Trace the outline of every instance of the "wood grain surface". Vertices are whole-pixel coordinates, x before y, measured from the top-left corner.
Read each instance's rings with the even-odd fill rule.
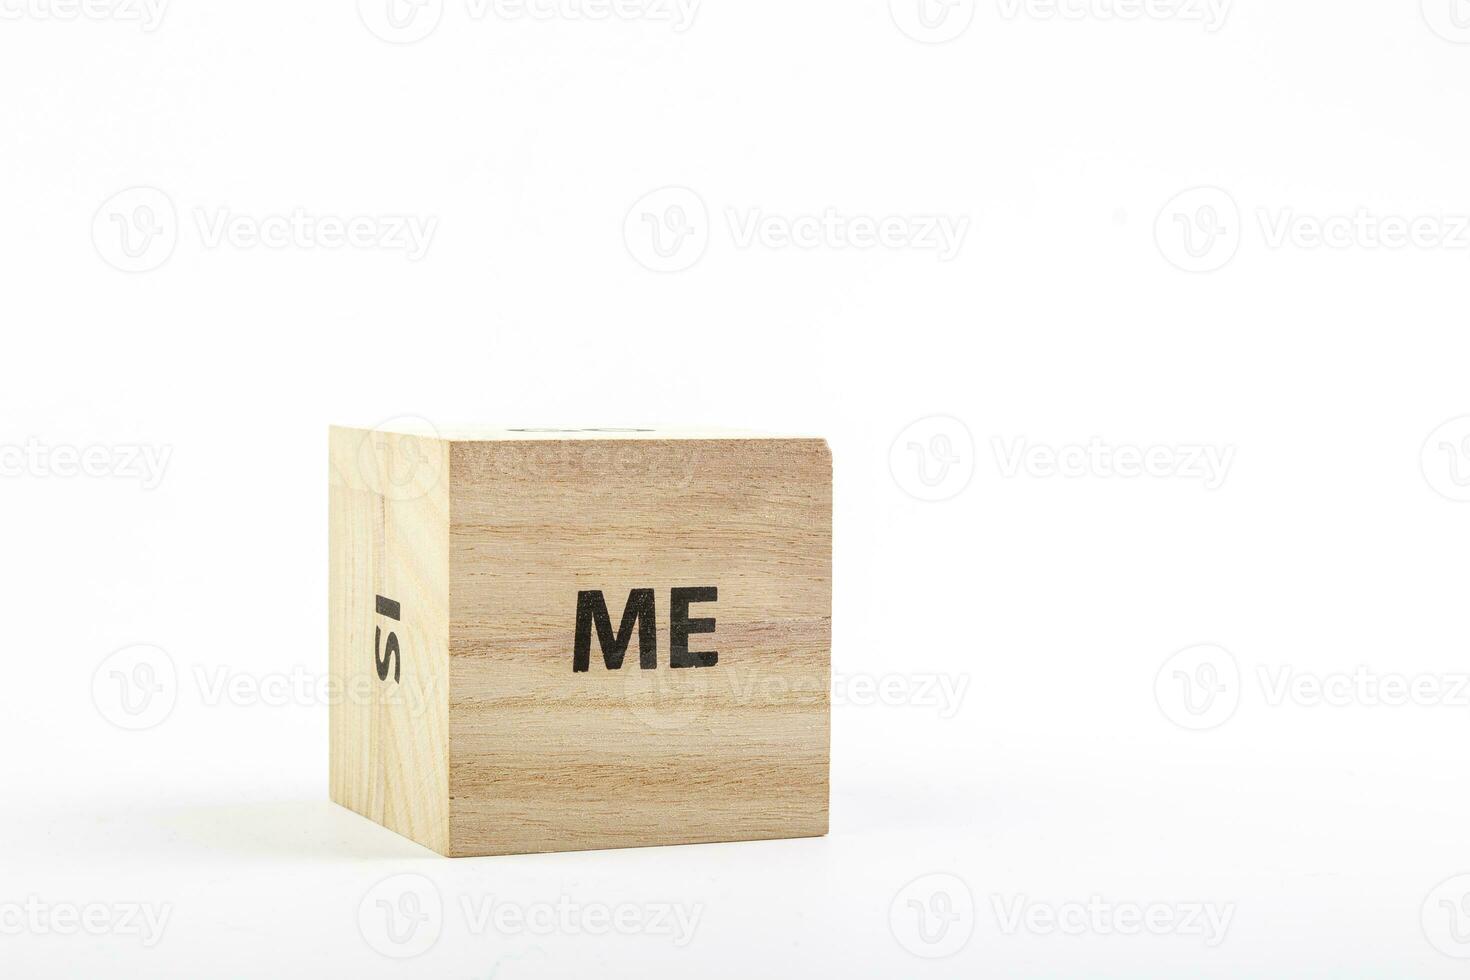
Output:
[[[330,784],[332,800],[441,853],[448,853],[448,512],[447,447],[437,440],[402,434],[333,428],[330,438],[329,566]],[[389,633],[399,637],[398,680],[385,682],[377,676],[375,647],[384,651]],[[399,604],[401,619],[395,622],[375,611],[379,594]]]
[[[333,677],[365,673],[376,684],[371,602],[385,588],[405,594],[404,619],[426,654],[420,682],[445,694],[408,733],[397,706],[333,705],[333,798],[442,853],[459,856],[821,835],[827,831],[828,795],[831,576],[831,459],[825,443],[815,439],[691,436],[480,433],[403,448],[383,434],[333,430],[334,472],[359,456],[363,439],[386,439],[385,463],[401,450],[420,453],[422,495],[399,464],[397,500],[372,491],[391,475],[380,472],[333,490]],[[587,671],[572,670],[579,592],[600,590],[615,631],[632,590],[652,590],[656,649],[653,669],[642,669],[636,629],[620,669],[609,669],[594,630]],[[712,667],[671,666],[672,592],[697,587],[717,589],[717,600],[689,605],[688,617],[714,619],[713,631],[688,636],[690,651],[719,653]],[[419,654],[404,643],[404,677]]]

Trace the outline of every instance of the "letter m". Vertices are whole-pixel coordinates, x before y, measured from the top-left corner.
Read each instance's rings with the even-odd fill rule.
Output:
[[[650,589],[635,589],[630,591],[618,633],[614,637],[610,617],[602,591],[578,591],[573,669],[575,673],[589,671],[591,631],[595,623],[605,665],[610,670],[620,670],[636,624],[638,628],[640,669],[655,669],[657,665],[654,591]]]

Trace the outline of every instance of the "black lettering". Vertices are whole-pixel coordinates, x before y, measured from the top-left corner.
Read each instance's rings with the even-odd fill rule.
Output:
[[[671,667],[676,668],[715,666],[719,654],[714,651],[689,653],[689,638],[691,634],[714,633],[717,621],[713,618],[689,618],[689,604],[694,603],[718,601],[717,587],[689,587],[671,589],[670,655]]]
[[[578,592],[573,668],[574,672],[587,672],[590,665],[591,629],[595,623],[605,665],[610,670],[620,670],[636,623],[638,627],[640,669],[655,669],[657,665],[655,607],[653,589],[635,589],[630,591],[618,633],[614,638],[610,618],[602,590]]]
[[[399,602],[392,600],[380,595],[376,596],[376,610],[378,614],[391,619],[395,621],[399,621],[401,617],[401,607]]]
[[[375,637],[374,652],[377,674],[381,681],[386,681],[388,676],[390,660],[392,664],[393,679],[395,683],[400,681],[401,658],[399,642],[396,633],[389,632],[385,648],[380,653],[380,646],[382,631],[380,627],[375,627]]]

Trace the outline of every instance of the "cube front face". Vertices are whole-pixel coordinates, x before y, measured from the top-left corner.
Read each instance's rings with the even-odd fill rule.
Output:
[[[442,705],[432,697],[372,708],[390,747],[404,710],[424,714],[409,752],[427,763],[424,773],[389,763],[375,768],[382,815],[337,796],[337,738],[358,738],[367,724],[333,725],[334,798],[448,855],[476,855],[821,835],[827,831],[829,737],[831,530],[831,463],[824,442],[804,439],[660,439],[485,439],[442,443],[443,494],[417,505],[416,516],[445,508],[443,545],[383,535],[388,550],[402,544],[422,551],[398,578],[431,580],[442,557],[447,592],[442,607],[420,594],[423,612],[443,616],[444,657],[437,654],[438,620],[420,638],[432,670],[443,668]],[[333,658],[363,665],[380,685],[370,629],[359,627],[356,637],[334,627],[333,643],[370,641],[366,652]],[[409,832],[385,818],[397,812],[421,814],[431,833]],[[443,790],[443,806],[412,807],[393,800]],[[333,600],[345,617],[363,614],[367,605]],[[444,782],[432,767],[443,757]]]

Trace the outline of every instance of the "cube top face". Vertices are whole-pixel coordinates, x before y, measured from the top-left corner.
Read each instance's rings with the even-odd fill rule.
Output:
[[[718,428],[687,428],[595,427],[564,428],[542,427],[503,428],[466,424],[434,424],[422,419],[406,419],[370,430],[352,430],[361,433],[372,431],[380,438],[391,436],[413,436],[445,443],[503,442],[638,441],[666,442],[744,440],[821,442],[820,437],[787,435],[746,429]]]
[[[347,695],[333,703],[333,799],[445,854],[473,855],[820,835],[827,830],[830,678],[831,462],[824,442],[726,434],[662,438],[613,434],[432,440],[405,434],[333,430],[332,673]],[[381,633],[392,627],[398,639],[391,658]]]

